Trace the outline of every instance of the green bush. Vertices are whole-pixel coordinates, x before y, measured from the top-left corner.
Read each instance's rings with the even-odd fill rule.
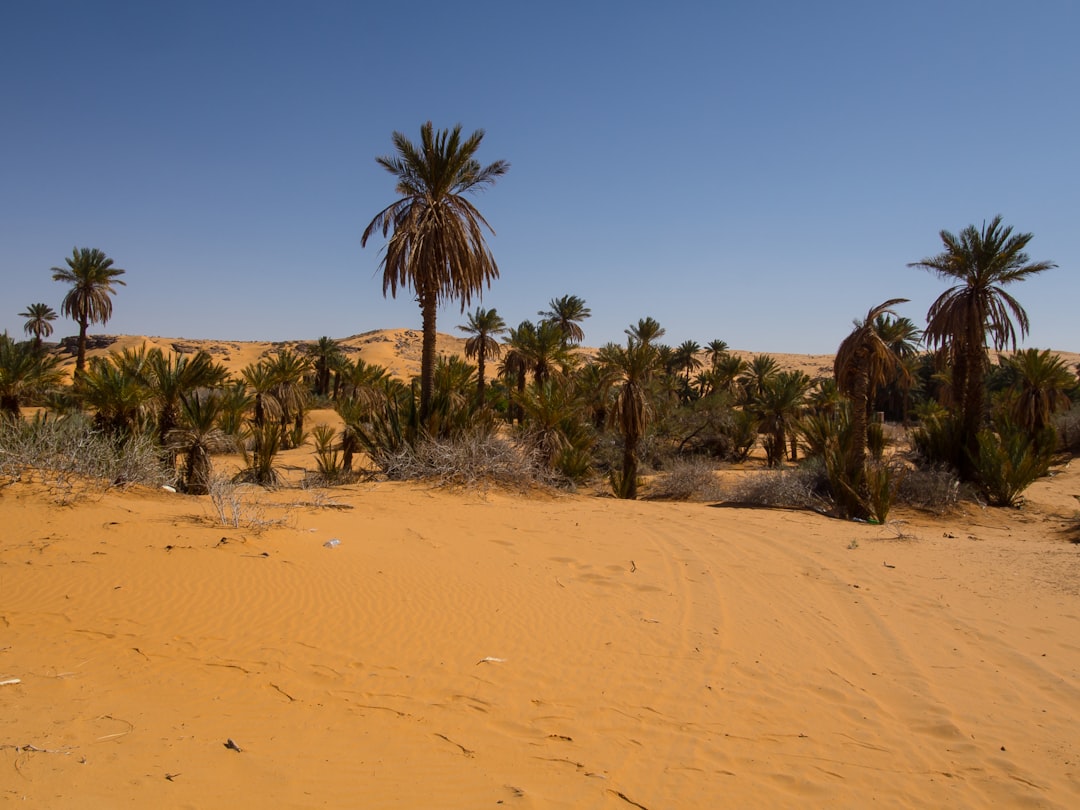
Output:
[[[1047,474],[1052,457],[1054,442],[1052,431],[1048,428],[1033,438],[1013,426],[1006,424],[999,426],[999,432],[984,430],[978,436],[979,453],[976,462],[976,472],[980,489],[991,506],[1018,506],[1023,502],[1022,493],[1037,479]]]

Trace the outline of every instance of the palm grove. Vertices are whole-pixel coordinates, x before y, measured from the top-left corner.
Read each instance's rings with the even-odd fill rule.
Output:
[[[330,337],[265,357],[234,376],[205,353],[183,355],[145,349],[86,359],[88,326],[109,320],[123,271],[98,249],[77,248],[52,277],[68,286],[60,311],[79,325],[73,383],[66,385],[59,369],[61,350],[46,343],[58,313],[37,302],[23,312],[27,341],[0,336],[0,402],[5,473],[10,477],[20,465],[5,448],[27,445],[15,437],[64,430],[105,436],[116,449],[137,441],[150,444],[166,474],[189,493],[205,493],[211,483],[214,453],[241,452],[241,478],[268,486],[280,482],[275,458],[282,449],[312,444],[316,466],[308,476],[322,484],[352,481],[361,475],[573,484],[604,480],[618,497],[637,498],[645,472],[655,473],[649,493],[683,498],[706,491],[717,462],[744,462],[759,447],[773,482],[754,497],[769,504],[806,500],[844,517],[884,520],[893,501],[922,488],[969,488],[992,504],[1016,505],[1027,485],[1048,471],[1056,453],[1077,446],[1072,406],[1078,395],[1077,376],[1049,351],[1014,349],[1029,327],[1027,314],[1013,293],[1016,283],[1055,266],[1025,254],[1032,234],[1015,233],[1000,219],[940,235],[942,250],[909,266],[933,272],[950,285],[930,307],[925,331],[893,312],[901,297],[871,307],[837,349],[832,377],[818,378],[780,369],[772,356],[738,359],[723,340],[667,346],[664,327],[648,315],[626,329],[624,342],[588,352],[580,348],[590,308],[576,295],[553,298],[534,320],[509,327],[494,309],[468,308],[500,274],[484,233],[493,231],[471,199],[509,171],[505,160],[483,165],[475,158],[485,133],[435,129],[428,122],[418,144],[394,132],[394,154],[376,159],[396,182],[397,198],[376,215],[362,233],[362,245],[380,236],[384,296],[411,289],[420,306],[423,335],[420,378],[405,382],[349,353]],[[459,302],[465,357],[436,354],[436,309],[446,301]],[[306,431],[304,417],[312,407],[334,407],[345,426]],[[903,447],[889,448],[891,432],[877,415],[909,428]],[[31,421],[20,416],[25,404],[44,406]]]

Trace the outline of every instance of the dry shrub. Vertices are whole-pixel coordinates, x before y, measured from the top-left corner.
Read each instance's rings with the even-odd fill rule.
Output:
[[[821,463],[809,462],[797,468],[753,473],[725,487],[725,501],[773,507],[808,508],[820,511],[829,508],[831,504],[828,495],[828,480]]]
[[[962,496],[961,484],[955,472],[946,468],[925,468],[918,467],[907,470],[901,479],[896,494],[896,501],[901,504],[929,511],[935,514],[945,514],[955,509]]]
[[[33,480],[43,484],[62,502],[66,503],[82,495],[135,484],[155,487],[175,483],[175,473],[164,465],[160,449],[149,434],[139,434],[118,438],[95,429],[86,418],[76,416],[62,419],[37,418],[31,421],[0,421],[0,477],[10,481]]]
[[[646,495],[646,499],[681,501],[712,501],[719,500],[721,495],[721,487],[716,477],[714,465],[701,458],[675,460],[670,468],[658,476],[650,485]]]
[[[452,439],[438,440],[430,439],[418,441],[414,446],[404,445],[385,455],[380,465],[387,477],[393,480],[422,480],[432,482],[439,486],[472,487],[489,485],[525,489],[538,485],[547,486],[565,486],[565,480],[543,463],[536,451],[516,445],[495,435],[484,432],[474,432]]]
[[[216,473],[211,479],[208,487],[210,500],[220,525],[235,528],[247,528],[257,531],[284,524],[284,518],[268,518],[264,508],[258,503],[257,496],[261,489],[254,486],[238,484],[234,478]]]

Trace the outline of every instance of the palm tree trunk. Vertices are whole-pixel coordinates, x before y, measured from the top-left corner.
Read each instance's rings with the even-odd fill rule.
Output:
[[[628,499],[636,499],[637,491],[637,477],[638,461],[636,451],[637,439],[628,436],[625,441],[624,448],[622,471],[623,491],[622,497]]]
[[[978,435],[982,422],[984,403],[983,357],[980,349],[972,347],[966,354],[966,376],[964,388],[959,394],[962,398],[962,451],[959,463],[961,477],[967,480],[973,480],[975,476],[975,465],[974,460],[978,455]]]
[[[485,401],[485,354],[482,345],[477,352],[478,370],[477,401],[477,409],[483,408]]]
[[[848,464],[849,480],[854,481],[859,480],[865,464],[867,439],[867,415],[869,383],[867,370],[863,368],[859,372],[855,381],[851,399],[851,405],[852,437]]]
[[[87,319],[84,315],[79,321],[80,329],[77,346],[77,354],[75,372],[75,379],[78,380],[85,369],[85,365],[88,323]]]
[[[429,291],[424,291],[419,295],[422,312],[423,329],[421,367],[420,420],[422,425],[426,425],[430,414],[434,388],[437,334],[436,329],[437,301],[436,296]]]

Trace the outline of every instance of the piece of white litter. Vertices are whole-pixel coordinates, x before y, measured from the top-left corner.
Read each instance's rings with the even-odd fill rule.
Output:
[[[174,493],[178,492],[177,491],[174,487],[167,485],[162,485],[162,489],[169,492]]]
[[[341,541],[337,538],[333,538],[325,542],[322,546],[329,548],[333,548],[339,545]]]
[[[15,685],[21,683],[21,679],[17,678],[9,678],[11,679],[0,680],[0,686],[9,685]]]
[[[483,658],[477,662],[477,665],[484,663],[504,663],[507,659],[489,656]]]

